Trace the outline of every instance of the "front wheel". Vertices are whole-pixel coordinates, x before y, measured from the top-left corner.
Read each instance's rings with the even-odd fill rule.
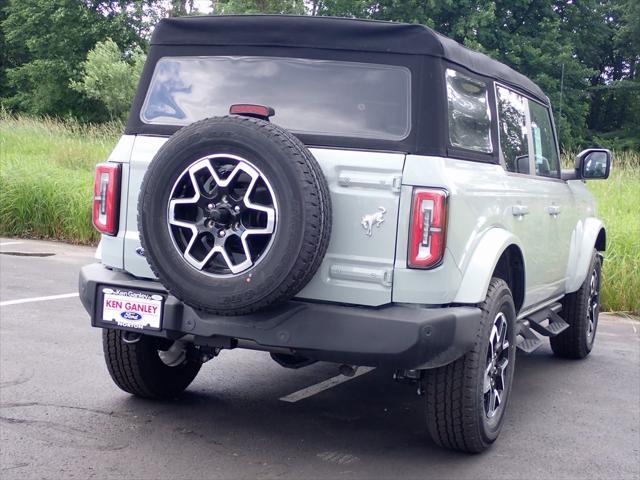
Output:
[[[485,301],[481,304],[482,314],[476,341],[472,350],[454,362],[439,368],[425,371],[422,378],[426,399],[427,426],[430,435],[436,444],[443,447],[475,454],[486,449],[497,439],[502,426],[511,388],[515,363],[516,334],[515,329],[516,314],[511,292],[505,281],[498,278],[492,278]]]
[[[132,342],[125,337],[126,332],[113,329],[103,329],[103,348],[106,365],[114,383],[123,390],[134,395],[145,398],[173,398],[186,389],[196,376],[201,367],[202,363],[189,353],[189,346],[178,342],[169,342],[149,336],[141,335]]]

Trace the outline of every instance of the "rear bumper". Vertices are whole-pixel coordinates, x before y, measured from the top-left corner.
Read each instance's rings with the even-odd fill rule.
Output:
[[[175,339],[188,335],[193,337],[193,342],[232,348],[238,345],[271,351],[292,353],[317,360],[372,366],[388,365],[398,368],[434,368],[454,361],[472,348],[479,327],[480,309],[473,307],[424,308],[398,305],[390,305],[378,308],[345,306],[332,304],[290,301],[275,308],[253,314],[234,317],[214,315],[194,309],[167,293],[159,282],[138,279],[128,274],[109,270],[99,264],[91,264],[81,270],[79,281],[80,298],[91,318],[92,326],[103,328],[120,328],[111,323],[103,323],[99,315],[102,307],[101,286],[112,286],[160,293],[167,296],[164,309],[162,329],[158,331],[145,331],[146,334]]]

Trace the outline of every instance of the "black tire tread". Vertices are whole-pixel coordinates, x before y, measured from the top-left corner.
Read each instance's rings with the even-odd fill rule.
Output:
[[[558,335],[550,338],[550,343],[553,353],[560,358],[581,359],[586,357],[590,353],[591,349],[586,340],[588,323],[585,314],[589,294],[591,274],[594,268],[601,268],[601,261],[598,253],[594,250],[586,279],[578,290],[565,296],[562,302],[562,307],[561,316],[571,326]]]
[[[483,439],[477,418],[477,409],[485,407],[478,404],[476,397],[476,379],[479,373],[478,369],[483,368],[481,354],[486,324],[492,320],[489,314],[492,303],[497,299],[499,292],[509,288],[504,280],[494,277],[490,283],[485,301],[479,305],[483,313],[473,349],[457,360],[444,366],[424,372],[423,381],[426,403],[427,429],[433,441],[441,447],[471,453],[478,453],[485,450],[490,445]]]
[[[143,336],[137,343],[129,344],[122,341],[123,331],[112,329],[103,329],[102,335],[103,341],[103,350],[106,364],[111,377],[115,384],[124,391],[140,397],[157,399],[162,398],[173,398],[183,391],[194,379],[201,367],[201,363],[191,360],[180,366],[170,367],[164,365],[158,356],[152,339]]]

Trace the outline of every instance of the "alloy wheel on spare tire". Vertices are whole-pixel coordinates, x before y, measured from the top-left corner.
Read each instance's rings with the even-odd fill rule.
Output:
[[[326,252],[331,230],[331,205],[326,181],[315,158],[297,138],[278,126],[256,118],[226,115],[203,120],[181,129],[166,142],[152,161],[142,183],[138,209],[138,226],[146,258],[157,277],[171,293],[193,307],[219,314],[234,315],[248,313],[289,299],[305,286],[317,270]]]

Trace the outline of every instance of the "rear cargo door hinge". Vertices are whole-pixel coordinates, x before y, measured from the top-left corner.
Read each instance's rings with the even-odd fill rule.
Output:
[[[392,186],[391,190],[395,193],[400,193],[402,186],[402,176],[398,175],[393,177]]]

